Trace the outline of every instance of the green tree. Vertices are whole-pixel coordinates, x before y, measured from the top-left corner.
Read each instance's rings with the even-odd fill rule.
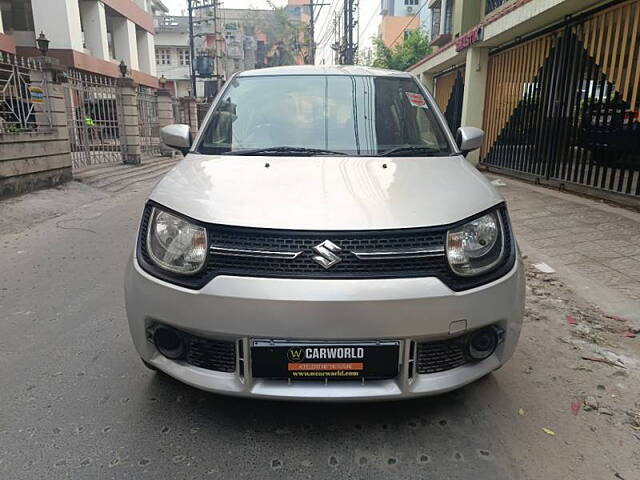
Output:
[[[374,52],[372,66],[380,68],[384,68],[403,71],[423,58],[431,53],[431,49],[429,37],[427,33],[420,30],[416,30],[409,33],[402,44],[397,44],[390,48],[385,45],[381,37],[373,38]]]
[[[268,4],[274,12],[274,17],[273,32],[278,41],[279,47],[279,59],[271,66],[282,65],[288,65],[295,64],[295,55],[299,54],[305,56],[308,43],[308,33],[304,25],[290,17],[286,7],[279,7],[273,4],[272,0],[267,0]]]

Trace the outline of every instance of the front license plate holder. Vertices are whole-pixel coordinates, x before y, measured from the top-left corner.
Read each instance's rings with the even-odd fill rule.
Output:
[[[251,341],[252,377],[259,378],[303,380],[359,380],[363,379],[374,380],[394,378],[399,374],[400,341],[333,342],[317,342],[255,339]]]

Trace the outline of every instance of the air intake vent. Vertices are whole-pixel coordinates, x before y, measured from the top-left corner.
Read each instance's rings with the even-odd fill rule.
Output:
[[[418,374],[428,374],[446,371],[459,367],[467,363],[464,352],[464,337],[441,342],[425,343],[418,343],[416,369]]]
[[[192,365],[210,370],[231,373],[236,371],[236,355],[234,342],[222,341],[193,336],[189,336],[188,347],[186,358],[186,362]]]

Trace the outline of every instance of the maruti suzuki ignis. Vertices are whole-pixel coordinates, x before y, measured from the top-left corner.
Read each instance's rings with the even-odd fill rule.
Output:
[[[142,214],[136,246],[125,276],[126,307],[134,345],[145,364],[190,385],[213,392],[264,398],[323,400],[394,399],[436,394],[463,386],[499,368],[512,356],[520,334],[525,295],[523,268],[504,200],[464,156],[480,146],[484,134],[477,128],[463,127],[453,136],[429,93],[408,73],[363,68],[306,66],[244,71],[229,80],[216,99],[193,142],[187,125],[173,125],[162,129],[163,142],[187,154],[152,190]]]

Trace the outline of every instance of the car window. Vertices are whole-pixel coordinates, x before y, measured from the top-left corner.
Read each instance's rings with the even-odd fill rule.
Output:
[[[451,148],[429,102],[423,95],[415,80],[407,78],[364,76],[321,75],[313,76],[270,76],[240,77],[232,80],[210,117],[197,150],[202,153],[219,154],[248,150],[282,146],[335,151],[349,155],[377,155],[394,148],[403,147],[426,147],[433,150],[434,154],[451,154]]]

